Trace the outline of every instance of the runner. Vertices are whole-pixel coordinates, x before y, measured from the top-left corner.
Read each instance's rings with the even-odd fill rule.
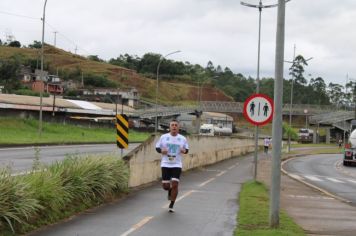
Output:
[[[177,120],[171,120],[169,128],[170,128],[170,132],[162,135],[159,140],[155,145],[157,152],[162,154],[161,164],[162,176],[162,186],[164,190],[168,191],[168,200],[171,200],[169,207],[169,212],[174,212],[173,208],[176,198],[178,194],[178,185],[180,180],[180,176],[182,168],[182,154],[187,154],[189,147],[186,139],[183,135],[179,134],[179,124]]]
[[[264,139],[264,153],[267,154],[268,154],[268,150],[271,144],[271,138],[267,137]]]

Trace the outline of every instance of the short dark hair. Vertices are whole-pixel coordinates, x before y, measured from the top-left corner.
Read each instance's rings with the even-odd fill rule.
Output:
[[[172,119],[170,122],[170,123],[173,122],[179,123],[180,122],[176,119]]]

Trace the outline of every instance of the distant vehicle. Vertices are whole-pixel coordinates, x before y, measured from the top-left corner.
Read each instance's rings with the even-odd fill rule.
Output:
[[[228,127],[219,126],[212,124],[202,124],[199,131],[199,135],[206,136],[227,136],[232,135],[232,129]]]
[[[345,145],[343,163],[343,165],[346,166],[353,165],[351,164],[356,163],[356,120],[352,120],[351,123],[351,132],[348,143],[346,144]]]
[[[299,128],[298,137],[298,141],[301,143],[312,143],[313,141],[313,137],[314,133],[312,129],[301,128],[300,130]]]

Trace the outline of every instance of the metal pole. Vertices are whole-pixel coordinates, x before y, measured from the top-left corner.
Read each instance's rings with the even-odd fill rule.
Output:
[[[259,5],[259,22],[258,41],[258,52],[257,69],[256,88],[256,92],[258,95],[259,91],[259,83],[260,65],[260,47],[261,29],[261,20],[262,4],[261,0],[260,0]],[[257,178],[258,154],[258,146],[259,132],[259,128],[257,124],[255,127],[255,142],[254,161],[254,179],[256,182]]]
[[[156,86],[155,103],[155,134],[157,134],[158,124],[158,98],[159,78],[159,71],[160,65],[163,59],[164,59],[170,55],[181,52],[182,51],[178,50],[167,54],[168,55],[162,56],[161,56],[157,67],[156,78]]]
[[[55,105],[56,93],[54,93],[53,102],[52,116],[55,116]]]
[[[270,5],[264,5],[262,4],[262,0],[260,0],[258,5],[249,4],[249,3],[242,2],[240,3],[244,6],[258,8],[259,10],[259,22],[258,41],[258,52],[257,69],[256,88],[256,93],[259,93],[259,89],[260,65],[260,48],[261,28],[261,16],[262,8],[269,8],[278,6],[278,4]],[[255,142],[254,161],[254,180],[258,179],[257,178],[257,170],[258,150],[258,146],[259,132],[259,128],[256,124],[255,129]]]
[[[291,87],[290,102],[289,119],[289,126],[291,129],[292,125],[292,114],[293,98],[293,91],[294,79],[292,76]],[[288,134],[288,152],[292,151],[291,150],[291,137],[289,132]],[[294,43],[293,59],[292,63],[294,63],[291,65],[294,65],[295,58],[296,46]]]
[[[118,107],[118,101],[119,97],[119,93],[118,90],[116,96],[117,94],[116,98],[115,109],[115,117],[117,117],[118,111],[117,113]]]
[[[275,73],[274,94],[274,107],[275,111],[273,119],[272,136],[272,143],[273,147],[272,152],[272,171],[271,178],[270,201],[270,212],[269,216],[270,222],[270,227],[275,228],[279,227],[279,218],[280,196],[281,158],[282,130],[282,112],[283,84],[283,73],[284,51],[285,20],[285,0],[278,0],[277,30],[276,37]]]
[[[42,27],[42,34],[41,57],[41,73],[40,78],[43,83],[44,83],[43,78],[43,67],[44,61],[43,63],[44,51],[44,40],[45,22],[45,12],[47,0],[45,0],[44,6],[43,9]],[[40,137],[42,133],[42,100],[43,96],[42,87],[40,90],[40,105],[39,122],[39,128],[38,132]]]

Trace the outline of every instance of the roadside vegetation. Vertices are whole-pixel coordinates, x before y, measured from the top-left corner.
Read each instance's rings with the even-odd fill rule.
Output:
[[[240,193],[240,202],[239,200],[240,207],[239,212],[237,218],[238,226],[235,232],[234,236],[248,236],[252,235],[261,236],[274,236],[283,235],[294,236],[305,235],[303,229],[299,226],[282,210],[280,213],[280,227],[277,229],[271,229],[269,226],[269,200],[267,188],[262,183],[258,182],[251,181],[244,184]]]
[[[33,170],[29,173],[24,175],[13,176],[9,168],[0,170],[0,235],[16,235],[30,231],[43,225],[51,224],[80,212],[98,205],[128,192],[128,181],[129,173],[127,165],[116,157],[111,155],[106,155],[102,156],[69,156],[64,160],[53,164],[49,166],[40,165],[34,160]]]
[[[41,137],[38,134],[38,120],[30,119],[23,119],[10,117],[12,118],[0,118],[0,145],[32,144],[66,144],[89,143],[116,143],[116,130],[114,124],[112,128],[90,128],[71,125],[67,125],[56,123],[51,123],[43,122],[43,131]],[[150,136],[150,133],[142,132],[138,132],[131,129],[129,131],[129,142],[142,142]]]

